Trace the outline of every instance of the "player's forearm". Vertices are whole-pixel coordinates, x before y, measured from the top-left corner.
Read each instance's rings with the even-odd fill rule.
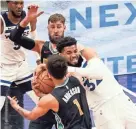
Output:
[[[23,36],[22,35],[25,29],[26,28],[20,27],[22,26],[18,26],[13,30],[12,30],[9,37],[11,41],[12,39],[13,42],[17,42],[15,43],[27,49],[32,50],[35,46],[35,41],[34,40],[27,37]]]
[[[81,68],[73,67],[69,67],[68,70],[68,72],[74,72],[82,76],[82,77],[86,77],[92,79],[102,79],[102,76],[97,74],[95,74],[97,73],[92,70],[89,69],[91,68]]]
[[[102,79],[104,74],[104,70],[102,66],[104,65],[102,61],[98,58],[94,58],[90,60],[89,59],[87,67],[85,68],[70,67],[68,68],[68,72],[75,72],[79,74],[84,77],[86,77],[92,79]]]
[[[29,18],[26,16],[20,23],[19,25],[23,28],[27,27],[27,26],[30,22]]]
[[[32,32],[36,30],[36,26],[37,20],[36,19],[30,22],[31,29],[31,33]]]
[[[36,26],[37,20],[36,19],[32,21],[31,20],[30,25],[31,28],[30,35],[32,39],[36,39],[37,37]]]
[[[24,109],[18,105],[17,106],[13,108],[23,117],[30,120],[33,120],[33,118],[31,118],[31,112],[27,110]]]

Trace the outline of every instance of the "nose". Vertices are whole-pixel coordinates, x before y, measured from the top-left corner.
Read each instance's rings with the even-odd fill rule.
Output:
[[[55,26],[54,32],[57,33],[58,32],[58,28],[56,27]]]
[[[75,58],[76,56],[75,52],[74,54],[73,52],[71,55],[72,58]]]

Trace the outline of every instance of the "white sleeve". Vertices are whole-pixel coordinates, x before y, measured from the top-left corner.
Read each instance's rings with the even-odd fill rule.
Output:
[[[86,68],[82,68],[68,67],[68,72],[75,72],[79,74],[84,77],[86,77],[92,79],[103,79],[104,75],[108,72],[109,74],[109,71],[107,67],[103,62],[102,60],[96,57],[94,58],[93,58],[89,60],[87,65]]]

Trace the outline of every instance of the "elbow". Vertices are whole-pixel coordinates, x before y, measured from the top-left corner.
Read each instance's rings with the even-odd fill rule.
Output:
[[[95,57],[98,57],[97,53],[96,53],[95,49],[90,48],[86,48],[82,51],[82,55],[87,61]]]
[[[14,41],[14,38],[11,32],[9,38],[9,39],[13,41]]]
[[[14,37],[16,37],[11,31],[9,38],[11,41],[16,42],[16,38]]]
[[[33,120],[31,121],[38,119],[36,118],[31,115],[24,117],[29,120]]]

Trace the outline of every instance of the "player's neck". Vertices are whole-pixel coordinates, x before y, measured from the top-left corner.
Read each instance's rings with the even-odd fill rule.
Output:
[[[52,43],[51,44],[52,48],[55,49],[56,49],[56,44]]]
[[[14,17],[11,12],[8,12],[8,19],[14,24],[18,24],[20,22],[21,18],[22,17],[18,18]]]
[[[64,84],[64,83],[66,79],[66,77],[64,77],[64,78],[59,80],[57,79],[53,79],[53,81],[55,85],[55,87],[59,86],[63,84]]]

